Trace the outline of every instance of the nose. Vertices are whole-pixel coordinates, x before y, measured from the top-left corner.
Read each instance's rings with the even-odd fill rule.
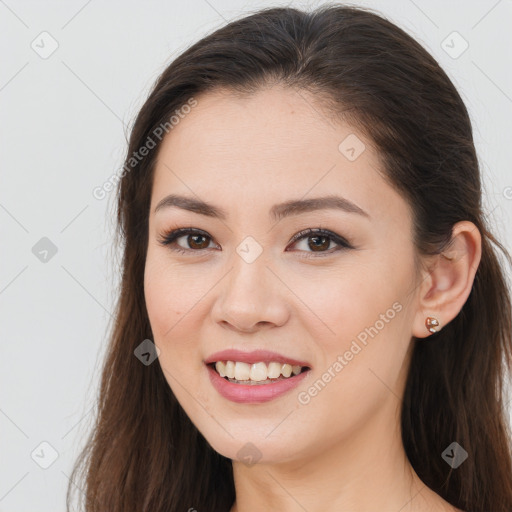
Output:
[[[254,261],[249,263],[235,253],[233,259],[232,267],[227,276],[218,285],[218,294],[212,308],[212,316],[215,322],[226,328],[246,333],[252,333],[260,330],[284,325],[289,317],[289,302],[286,296],[287,288],[269,267],[263,253]]]

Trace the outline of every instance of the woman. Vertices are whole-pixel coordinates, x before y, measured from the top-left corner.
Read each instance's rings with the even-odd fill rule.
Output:
[[[235,21],[199,41],[171,63],[158,80],[135,121],[118,187],[118,226],[124,253],[121,292],[102,378],[97,423],[74,471],[83,477],[82,493],[87,511],[348,511],[512,511],[511,447],[502,386],[511,361],[510,295],[494,244],[511,262],[508,253],[489,231],[482,212],[480,175],[468,113],[457,91],[433,58],[404,31],[369,9],[326,5],[309,14],[293,8],[270,8]]]

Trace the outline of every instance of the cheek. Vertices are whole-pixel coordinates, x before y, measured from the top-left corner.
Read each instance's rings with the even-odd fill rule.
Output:
[[[166,251],[153,247],[148,250],[144,278],[144,291],[146,306],[155,344],[160,351],[159,362],[166,379],[174,393],[185,409],[190,400],[190,395],[183,389],[194,390],[194,396],[198,395],[201,385],[198,376],[205,377],[201,340],[205,338],[204,332],[207,324],[206,320],[211,304],[208,293],[212,290],[218,278],[206,265],[196,265],[188,263],[179,264],[172,261]]]
[[[153,334],[157,340],[161,343],[179,319],[182,314],[182,309],[177,298],[177,294],[173,285],[168,278],[168,274],[159,267],[150,263],[146,266],[144,282],[144,291],[146,306]]]
[[[172,377],[178,378],[181,382],[191,370],[191,364],[197,364],[197,344],[198,336],[190,324],[194,311],[194,305],[200,297],[200,291],[186,288],[186,281],[179,272],[170,268],[166,258],[157,253],[153,254],[149,250],[144,277],[144,292],[147,311],[154,339],[152,340],[160,351],[159,361],[166,378],[174,390],[175,384]],[[191,359],[193,354],[196,354],[195,361]]]
[[[187,324],[189,317],[192,317],[200,304],[200,300],[208,288],[208,283],[197,275],[197,271],[182,265],[182,266],[173,265],[165,252],[158,248],[149,248],[147,257],[144,276],[144,291],[146,306],[154,336],[161,342],[174,338],[176,332],[183,329],[180,324]]]
[[[394,283],[390,283],[389,274],[389,270],[385,271],[379,261],[371,264],[360,265],[356,268],[341,268],[319,269],[315,269],[295,280],[294,292],[301,300],[307,309],[301,308],[310,320],[310,326],[316,334],[320,335],[330,349],[339,349],[346,345],[350,345],[350,340],[359,336],[364,341],[365,329],[377,323],[380,331],[383,326],[379,315],[384,315],[384,320],[395,316],[396,311],[391,308],[399,297],[399,291]]]
[[[412,277],[412,268],[390,256],[359,265],[357,269],[332,269],[327,276],[317,275],[316,279],[301,279],[298,294],[306,299],[307,307],[316,314],[307,316],[311,319],[308,328],[316,334],[317,347],[322,355],[317,372],[331,371],[336,374],[338,383],[343,389],[347,400],[355,400],[353,406],[357,408],[361,386],[368,386],[378,395],[386,389],[378,377],[392,387],[397,386],[401,368],[410,342],[410,318],[407,295]],[[332,394],[337,386],[330,386]],[[338,356],[342,357],[342,362],[338,362]]]

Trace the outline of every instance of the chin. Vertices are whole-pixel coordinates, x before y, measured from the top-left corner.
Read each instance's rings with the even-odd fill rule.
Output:
[[[296,439],[302,439],[302,435],[294,435],[281,432],[281,436],[268,436],[268,432],[272,431],[276,424],[274,421],[274,427],[267,426],[252,430],[247,428],[246,422],[242,422],[237,429],[232,428],[228,431],[234,436],[232,437],[224,431],[220,434],[216,428],[214,432],[206,432],[202,434],[213,449],[224,457],[250,465],[257,463],[263,464],[271,464],[290,461],[298,456],[299,451],[302,452],[305,447],[301,447],[296,441]]]

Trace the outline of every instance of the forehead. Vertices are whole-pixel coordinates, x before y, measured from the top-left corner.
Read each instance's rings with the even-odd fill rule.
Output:
[[[224,90],[207,93],[197,97],[197,105],[175,125],[165,137],[159,150],[155,173],[151,208],[168,193],[196,195],[202,199],[235,207],[238,202],[247,205],[273,204],[283,200],[322,195],[338,192],[357,204],[374,216],[386,212],[391,216],[403,216],[408,208],[397,192],[386,183],[380,175],[381,164],[377,153],[369,142],[350,125],[330,120],[314,97],[309,92],[274,86],[243,97]]]
[[[293,162],[306,152],[312,157],[325,159],[328,154],[337,157],[339,153],[338,146],[344,133],[348,134],[355,131],[348,126],[334,125],[323,112],[318,103],[308,92],[294,90],[280,86],[264,88],[251,95],[236,95],[226,90],[219,90],[204,94],[197,98],[197,105],[173,128],[165,139],[160,151],[163,156],[171,154],[176,163],[182,157],[188,160],[201,159],[205,156],[215,156],[222,160],[222,167],[235,160],[241,171],[256,162],[271,164],[274,160]],[[240,160],[246,161],[246,165],[240,166]],[[215,162],[209,162],[209,167],[215,166]]]

